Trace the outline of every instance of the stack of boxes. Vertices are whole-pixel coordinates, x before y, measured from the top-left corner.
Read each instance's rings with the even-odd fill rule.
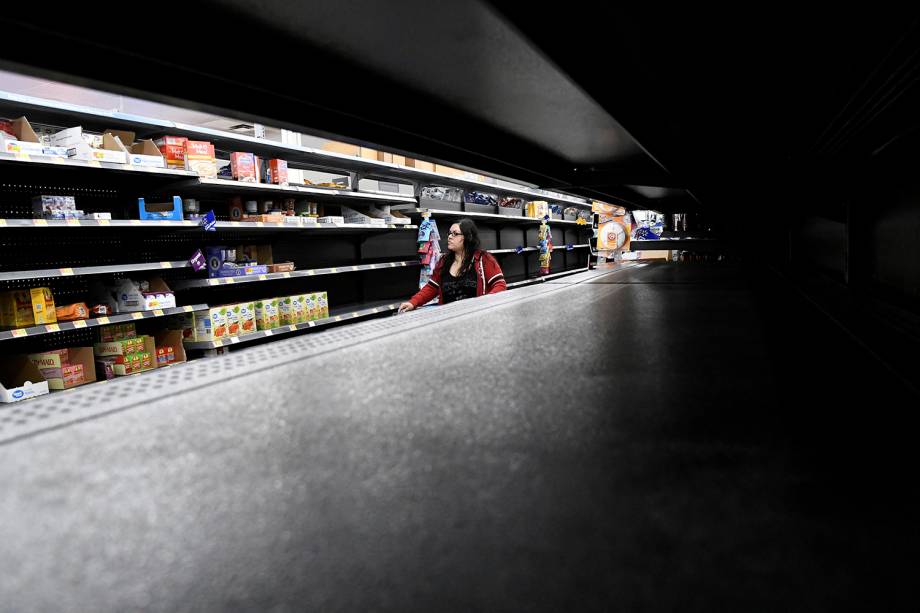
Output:
[[[21,328],[46,324],[52,324],[57,322],[55,303],[50,288],[42,287],[20,290],[8,291],[0,294],[0,325],[5,328]]]
[[[29,359],[41,373],[51,390],[63,390],[94,381],[95,375],[91,358],[92,353],[90,348],[73,348],[69,349],[61,349],[28,355]]]
[[[329,316],[327,292],[295,295],[216,307],[188,315],[183,330],[183,338],[188,341],[203,342],[210,342],[260,331],[322,319]]]
[[[157,364],[155,358],[157,351],[154,339],[149,336],[137,336],[134,324],[118,324],[100,329],[100,342],[94,345],[94,353],[96,357],[97,370],[108,378],[115,376],[124,376],[156,368]]]

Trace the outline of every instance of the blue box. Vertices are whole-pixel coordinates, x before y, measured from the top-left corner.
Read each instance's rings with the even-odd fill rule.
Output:
[[[228,263],[216,270],[214,276],[219,278],[247,276],[252,275],[267,274],[268,270],[267,265],[253,265],[245,266],[241,265],[237,266]]]
[[[183,221],[183,214],[182,201],[179,196],[173,196],[172,202],[158,203],[154,203],[146,204],[144,198],[138,198],[139,216],[139,220],[150,220],[161,221],[165,220],[178,221]]]

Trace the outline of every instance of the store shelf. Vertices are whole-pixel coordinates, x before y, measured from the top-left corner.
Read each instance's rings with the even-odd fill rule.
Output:
[[[420,216],[424,213],[429,213],[436,216],[452,218],[492,219],[504,221],[508,223],[524,223],[539,224],[543,220],[536,218],[511,216],[487,213],[480,213],[435,209],[410,208],[406,209],[398,209],[401,213],[411,215]],[[578,226],[580,225],[587,229],[591,228],[590,223],[580,224],[576,221],[549,219],[549,224]]]
[[[416,259],[403,261],[389,262],[376,264],[352,265],[278,273],[219,278],[197,279],[175,282],[174,289],[181,290],[186,289],[269,281],[293,278],[299,278],[375,270],[415,266],[420,265]]]
[[[725,241],[713,239],[680,239],[676,240],[630,240],[630,251],[653,250],[711,250],[726,247],[727,243]]]
[[[174,170],[163,168],[154,168],[107,162],[76,160],[62,157],[29,155],[24,153],[16,154],[5,152],[0,152],[0,164],[23,164],[32,167],[57,167],[81,169],[93,169],[126,172],[144,175],[152,175],[180,179],[197,176],[196,173],[182,170]]]
[[[561,251],[565,251],[588,248],[590,246],[586,244],[582,245],[573,245],[570,250],[566,245],[554,245],[553,252]],[[501,254],[518,253],[518,249],[514,248],[515,249],[503,249],[487,250],[493,254]],[[538,247],[527,247],[520,250],[520,253],[540,251]]]
[[[368,178],[387,180],[403,180],[412,184],[454,186],[503,195],[544,200],[587,208],[591,206],[591,201],[580,197],[542,190],[535,186],[501,186],[479,180],[462,178],[334,152],[280,143],[219,130],[215,130],[166,120],[110,111],[30,96],[0,91],[0,109],[12,114],[27,114],[33,122],[47,122],[61,125],[80,124],[87,129],[99,131],[109,128],[135,131],[140,139],[167,133],[186,136],[195,140],[208,140],[222,151],[250,151],[259,155],[284,159],[294,167],[301,166],[325,170],[336,170],[359,173]]]
[[[45,269],[20,271],[0,272],[0,281],[11,281],[44,278],[51,278],[127,272],[176,269],[187,268],[191,266],[187,261],[179,261],[175,262],[168,261],[164,262],[142,263],[131,264],[85,267]]]
[[[32,337],[65,331],[83,329],[112,324],[125,323],[205,310],[209,308],[207,304],[199,304],[167,309],[146,311],[108,316],[92,319],[58,323],[11,330],[0,331],[0,342],[17,338]]]
[[[370,203],[386,203],[417,204],[415,197],[375,192],[366,192],[343,189],[290,185],[286,186],[244,182],[228,179],[198,178],[192,180],[176,184],[174,188],[192,192],[202,191],[227,190],[240,193],[269,194],[277,194],[281,196],[312,196],[319,199],[360,201]]]
[[[400,302],[386,302],[373,305],[366,305],[360,309],[339,309],[330,313],[330,317],[319,320],[282,326],[274,329],[261,331],[241,336],[225,338],[210,342],[185,342],[184,345],[187,350],[202,350],[228,346],[234,346],[272,337],[289,334],[299,331],[319,327],[350,320],[396,311],[399,306]]]
[[[585,271],[589,270],[585,267],[547,275],[535,277],[512,283],[507,284],[508,289],[524,286],[547,281],[553,279],[579,273],[587,272]]]
[[[199,220],[167,221],[117,220],[54,220],[32,219],[0,219],[0,228],[103,228],[108,227],[141,229],[160,228],[189,230],[201,227]],[[286,223],[262,222],[217,222],[216,226],[217,230],[274,231],[312,231],[397,230],[417,230],[419,226],[411,224],[406,225],[338,224],[313,224],[297,225]]]

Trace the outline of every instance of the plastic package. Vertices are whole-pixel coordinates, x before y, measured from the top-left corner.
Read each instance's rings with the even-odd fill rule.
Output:
[[[463,197],[463,190],[459,188],[435,186],[425,186],[421,192],[421,197],[433,200],[456,202],[461,202]]]

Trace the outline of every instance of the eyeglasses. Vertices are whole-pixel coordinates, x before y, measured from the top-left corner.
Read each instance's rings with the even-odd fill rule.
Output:
[[[462,232],[456,232],[450,231],[449,233],[448,231],[448,236],[453,237],[455,237],[462,236]]]

